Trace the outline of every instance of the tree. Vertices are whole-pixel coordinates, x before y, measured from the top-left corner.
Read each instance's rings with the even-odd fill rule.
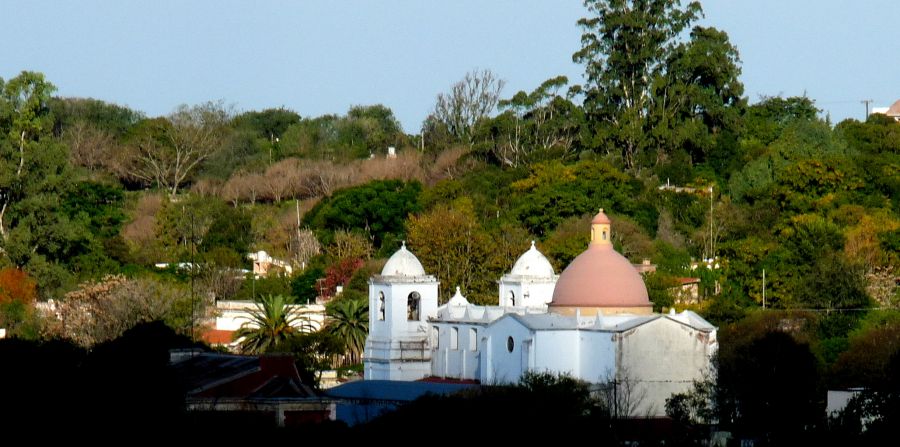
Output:
[[[63,262],[83,252],[90,236],[82,225],[69,219],[61,210],[59,197],[64,197],[71,187],[73,177],[66,161],[68,157],[65,148],[51,137],[52,123],[47,103],[54,88],[40,73],[24,72],[5,83],[0,80],[0,246],[0,252],[9,262],[26,270],[37,280],[42,295],[63,286],[70,274]]]
[[[489,70],[476,70],[466,73],[463,79],[453,85],[450,92],[438,94],[432,115],[435,121],[445,126],[448,132],[462,143],[472,144],[473,130],[480,120],[487,117],[496,107],[500,98],[500,93],[505,83]]]
[[[515,211],[523,225],[534,234],[546,235],[567,217],[596,214],[598,208],[602,207],[617,213],[630,214],[635,212],[638,204],[633,198],[640,189],[640,185],[629,176],[616,169],[606,162],[592,161],[582,161],[568,166],[556,161],[533,165],[529,177],[512,183],[512,188],[523,193],[517,197]]]
[[[203,162],[223,146],[225,126],[229,119],[229,112],[219,103],[209,102],[191,107],[182,105],[165,120],[151,120],[143,125],[135,139],[135,148],[130,172],[134,177],[151,184],[155,183],[157,187],[166,190],[172,199],[176,196],[179,189],[199,167]]]
[[[740,436],[766,438],[777,444],[785,444],[797,439],[821,421],[821,384],[817,360],[810,348],[803,327],[805,321],[802,315],[778,314],[759,315],[760,318],[749,318],[720,332],[720,350],[716,358],[717,376],[715,406],[720,424]]]
[[[730,43],[726,33],[717,29],[697,26],[691,31],[689,40],[672,48],[666,60],[666,74],[655,81],[652,122],[653,130],[651,135],[655,143],[657,160],[670,159],[679,152],[685,152],[692,163],[701,163],[713,160],[717,161],[719,169],[728,168],[732,158],[740,125],[740,117],[746,101],[742,97],[744,91],[742,83],[738,79],[741,72],[737,49]]]
[[[249,311],[250,319],[242,325],[235,335],[240,342],[240,349],[242,353],[259,354],[268,352],[277,348],[296,333],[311,331],[312,327],[308,322],[304,323],[301,322],[302,317],[288,307],[288,299],[281,295],[268,295],[260,298],[256,308]],[[300,328],[294,327],[299,324]]]
[[[332,197],[322,200],[304,216],[304,223],[315,229],[333,231],[338,229],[353,230],[361,230],[372,239],[376,246],[380,246],[386,234],[403,234],[405,220],[409,214],[421,210],[418,197],[421,190],[421,184],[417,182],[404,182],[397,180],[375,180],[363,185],[338,191]],[[321,239],[327,242],[329,234]]]
[[[0,270],[0,304],[13,301],[18,301],[27,304],[32,304],[36,299],[36,283],[27,273],[17,268],[7,268]]]
[[[546,81],[529,94],[521,90],[511,98],[499,101],[498,106],[504,113],[491,120],[486,120],[484,126],[479,126],[478,139],[483,140],[479,144],[488,146],[493,157],[502,166],[516,167],[529,164],[544,157],[563,158],[570,156],[584,121],[584,115],[582,110],[565,97],[559,95],[559,91],[569,82],[564,75]]]
[[[441,284],[441,295],[448,299],[456,286],[460,287],[470,300],[479,303],[496,302],[496,279],[501,273],[499,269],[492,268],[495,251],[493,242],[487,233],[478,224],[471,202],[463,200],[451,206],[439,205],[427,212],[410,217],[408,224],[408,241],[412,250],[422,263],[426,271],[436,276]]]
[[[682,8],[681,0],[585,0],[585,5],[592,16],[577,21],[583,30],[581,41],[583,47],[572,56],[575,62],[584,64],[587,84],[584,88],[585,98],[584,105],[589,118],[598,123],[593,135],[600,148],[610,154],[620,151],[625,167],[631,169],[638,167],[638,157],[651,143],[646,136],[650,129],[650,121],[657,97],[653,84],[666,73],[666,63],[680,33],[702,14],[700,3],[692,1]]]
[[[58,302],[56,310],[59,320],[48,327],[49,334],[71,340],[82,346],[88,347],[117,338],[125,331],[143,322],[162,321],[185,335],[194,327],[198,327],[207,317],[208,303],[202,299],[193,299],[181,285],[148,278],[128,279],[121,275],[108,275],[100,280],[85,282],[75,290],[66,294],[65,299]]]
[[[365,342],[368,332],[368,305],[365,300],[340,299],[335,301],[326,309],[327,318],[325,329],[342,343],[346,362],[353,364],[359,363],[365,346]]]

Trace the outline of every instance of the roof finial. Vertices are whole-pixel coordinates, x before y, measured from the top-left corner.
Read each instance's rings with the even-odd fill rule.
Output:
[[[535,249],[535,241],[533,240],[531,240],[531,249]]]
[[[604,208],[600,207],[602,208],[599,208],[599,212],[602,213],[604,213]]]
[[[402,244],[401,248],[402,250],[406,250],[406,241],[404,240],[402,240]]]

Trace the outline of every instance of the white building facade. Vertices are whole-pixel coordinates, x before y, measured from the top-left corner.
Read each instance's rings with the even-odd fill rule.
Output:
[[[476,381],[485,384],[517,383],[527,371],[566,374],[594,384],[611,384],[631,394],[627,408],[621,408],[623,416],[663,416],[665,400],[672,394],[689,390],[694,380],[701,380],[709,371],[711,357],[717,349],[716,328],[693,312],[654,314],[642,279],[628,260],[613,250],[611,242],[611,223],[602,210],[592,222],[590,247],[572,262],[561,275],[555,275],[551,263],[533,246],[518,259],[511,272],[499,280],[499,306],[478,306],[468,303],[459,290],[446,304],[437,307],[437,280],[426,274],[416,257],[403,246],[387,263],[383,273],[370,279],[370,331],[364,358],[366,379],[418,380],[430,377]],[[409,313],[414,298],[418,298],[418,315]]]

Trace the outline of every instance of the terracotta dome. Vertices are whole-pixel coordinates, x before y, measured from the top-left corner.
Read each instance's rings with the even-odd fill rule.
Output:
[[[593,224],[611,224],[611,221],[608,216],[604,213],[604,209],[600,207],[599,214],[595,215],[591,222]]]
[[[532,241],[530,249],[520,256],[514,265],[510,273],[514,275],[537,277],[553,277],[555,273],[552,266],[545,256],[536,248],[534,241]]]
[[[401,248],[391,256],[385,265],[381,273],[384,276],[424,276],[426,273],[421,263],[414,254],[407,250],[404,242]]]
[[[552,301],[549,305],[555,312],[572,313],[577,309],[584,313],[595,313],[599,310],[608,313],[652,313],[652,306],[643,279],[627,258],[616,252],[605,230],[609,230],[610,220],[602,211],[592,220],[592,227],[601,226],[592,232],[592,239],[587,250],[574,259],[561,274],[554,290]]]

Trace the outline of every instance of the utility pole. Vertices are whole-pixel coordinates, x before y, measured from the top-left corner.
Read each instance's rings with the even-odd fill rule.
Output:
[[[764,311],[766,308],[766,299],[765,278],[765,269],[763,269],[762,272],[762,288],[763,306]]]
[[[191,229],[190,254],[190,284],[191,306],[190,335],[192,343],[195,341],[194,334],[195,312],[195,295],[194,280],[196,272],[195,260],[194,256],[195,248],[194,221],[194,214],[192,210],[190,215]]]
[[[863,100],[859,101],[865,105],[865,111],[866,109],[865,118],[867,120],[869,116],[869,105],[874,102],[872,99],[865,99]]]
[[[714,258],[715,248],[714,249],[713,226],[713,194],[714,190],[712,184],[709,189],[710,193],[710,222],[709,226],[710,236],[710,251],[709,258],[711,263]]]

